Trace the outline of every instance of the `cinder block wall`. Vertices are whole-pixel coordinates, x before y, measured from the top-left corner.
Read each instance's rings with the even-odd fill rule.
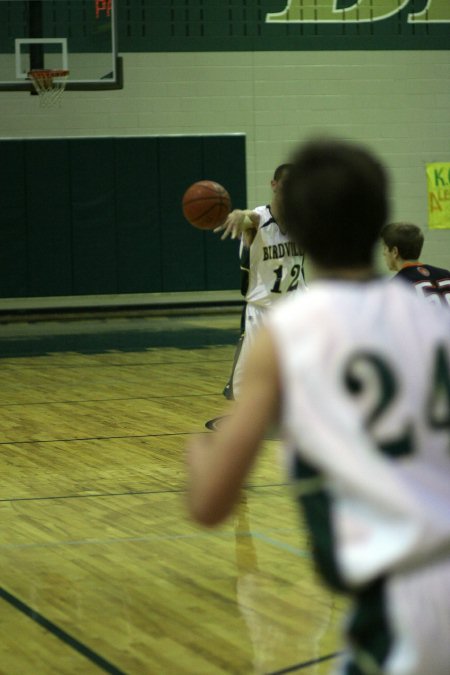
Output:
[[[124,55],[125,88],[120,92],[66,92],[60,108],[42,111],[36,98],[23,93],[0,93],[0,136],[9,138],[119,135],[180,134],[242,132],[247,134],[247,174],[249,205],[255,205],[270,199],[269,181],[274,167],[285,160],[295,143],[312,135],[324,133],[363,142],[378,152],[390,167],[393,181],[393,218],[413,221],[425,229],[426,241],[423,258],[433,264],[450,268],[450,231],[428,231],[425,163],[435,161],[450,161],[450,82],[449,51],[421,51],[208,52],[198,53],[128,53]]]

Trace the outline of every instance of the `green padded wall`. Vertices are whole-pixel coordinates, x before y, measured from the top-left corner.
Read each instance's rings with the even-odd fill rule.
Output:
[[[27,206],[29,287],[27,294],[31,296],[43,296],[52,295],[57,288],[57,295],[68,295],[72,293],[72,255],[71,232],[71,211],[70,207],[71,189],[69,178],[69,145],[67,141],[51,141],[43,140],[24,144],[26,163],[26,201]]]
[[[204,174],[227,187],[235,207],[240,208],[246,208],[246,196],[245,192],[246,176],[245,162],[236,161],[237,158],[245,156],[245,137],[237,136],[232,139],[229,147],[223,143],[221,138],[210,137],[203,140],[203,158]],[[222,241],[216,236],[206,233],[205,238],[206,253],[205,258],[205,281],[207,288],[213,290],[236,287],[236,267],[223,264],[224,257],[227,261],[236,252],[236,242],[229,239]]]
[[[96,138],[74,139],[69,140],[70,154],[70,185],[72,197],[72,222],[73,294],[109,294],[119,292],[117,276],[116,238],[114,172],[114,139]]]
[[[135,293],[147,289],[157,292],[162,291],[161,226],[159,199],[158,156],[158,138],[127,138],[115,140],[115,205],[116,209],[118,285],[121,293]]]
[[[22,141],[1,142],[0,183],[1,187],[0,204],[0,285],[2,297],[19,297],[27,295],[29,287],[28,275],[29,271],[28,258],[27,213],[25,173],[25,147]]]
[[[202,137],[168,137],[159,139],[159,152],[160,162],[159,167],[161,191],[160,196],[160,204],[162,227],[161,231],[162,281],[164,291],[176,291],[182,286],[186,292],[206,287],[203,261],[205,254],[203,233],[185,223],[184,227],[180,227],[180,207],[182,196],[187,187],[202,176]]]
[[[0,214],[0,297],[18,297],[215,290],[239,288],[238,244],[234,241],[221,242],[217,235],[194,228],[182,217],[181,204],[183,193],[191,183],[203,179],[214,179],[227,187],[235,205],[246,206],[245,136],[232,134],[220,136],[187,136],[150,137],[0,140],[2,160],[0,172],[4,189]]]

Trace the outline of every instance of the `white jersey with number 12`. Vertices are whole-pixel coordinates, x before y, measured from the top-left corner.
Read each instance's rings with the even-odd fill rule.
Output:
[[[263,307],[270,307],[275,300],[284,294],[295,290],[305,288],[305,283],[303,273],[303,255],[300,251],[297,244],[286,234],[282,233],[279,226],[273,217],[269,206],[260,206],[252,210],[260,215],[258,228],[254,239],[250,247],[249,276],[248,290],[245,297],[246,301]]]

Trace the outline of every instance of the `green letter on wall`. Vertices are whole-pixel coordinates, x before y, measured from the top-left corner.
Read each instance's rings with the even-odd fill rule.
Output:
[[[420,12],[414,14],[410,14],[408,18],[408,22],[421,23],[444,22],[450,22],[450,4],[449,0],[428,0],[427,6]]]
[[[301,23],[344,22],[363,22],[376,21],[387,18],[397,13],[408,4],[410,0],[379,0],[375,3],[371,0],[356,0],[351,7],[344,9],[337,9],[337,0],[288,0],[288,4],[283,11],[276,13],[270,13],[266,15],[266,22],[292,22]],[[446,0],[436,0],[443,4]]]

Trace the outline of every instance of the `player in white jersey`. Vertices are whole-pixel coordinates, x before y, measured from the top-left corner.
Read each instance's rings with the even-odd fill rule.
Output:
[[[274,308],[248,359],[240,396],[233,415],[217,434],[197,436],[188,447],[190,475],[190,512],[200,522],[211,526],[229,515],[270,424],[278,418],[285,438],[285,461],[306,516],[318,570],[331,587],[348,593],[354,602],[346,627],[347,649],[337,672],[347,675],[449,675],[450,661],[450,314],[424,303],[407,284],[375,277],[374,248],[389,210],[386,172],[374,157],[364,149],[343,142],[314,141],[299,149],[283,191],[283,205],[289,230],[313,263],[317,277],[307,293],[292,296]]]
[[[223,232],[222,237],[241,237],[240,255],[241,267],[241,292],[246,300],[241,323],[241,335],[236,352],[231,375],[223,393],[230,400],[238,395],[244,362],[253,344],[257,330],[263,321],[266,311],[278,299],[288,292],[306,288],[303,271],[303,255],[298,246],[287,233],[280,212],[279,202],[283,181],[289,169],[289,164],[282,164],[276,168],[271,184],[273,196],[270,204],[256,207],[253,211],[236,209],[230,213],[224,224],[214,231]]]

